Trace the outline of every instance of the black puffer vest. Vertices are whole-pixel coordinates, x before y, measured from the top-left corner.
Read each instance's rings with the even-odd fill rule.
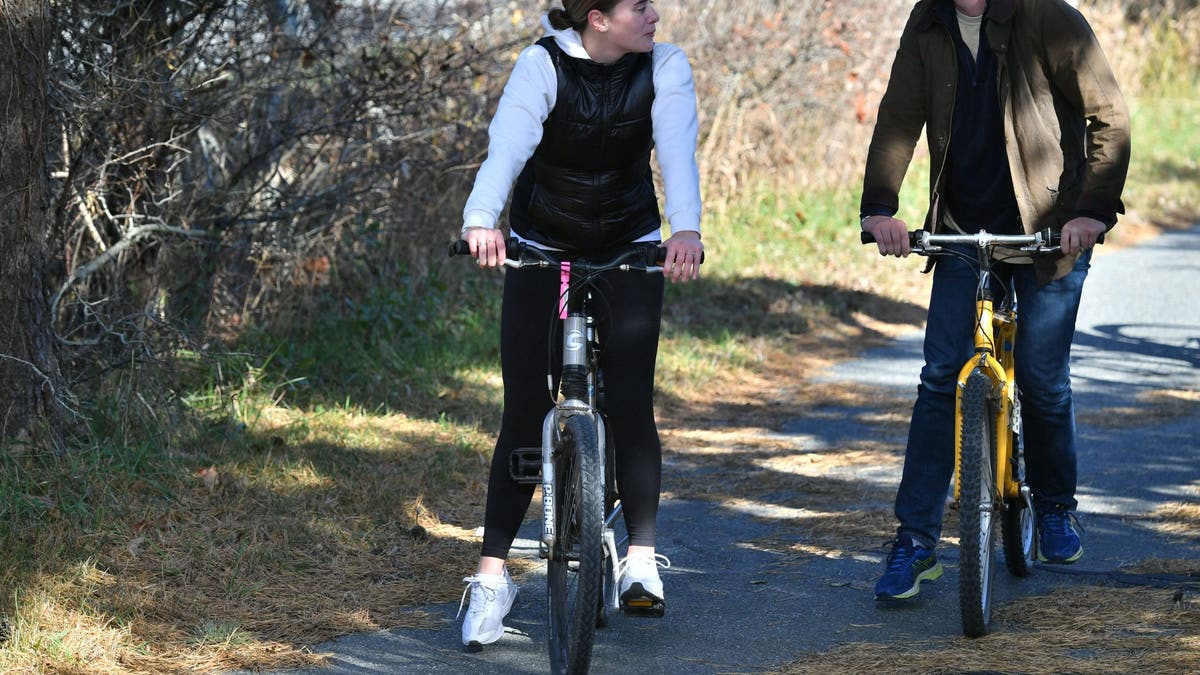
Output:
[[[628,243],[660,228],[661,223],[649,160],[653,145],[651,111],[654,89],[651,53],[630,53],[611,65],[566,56],[550,36],[537,42],[549,52],[557,74],[556,104],[545,122],[541,142],[517,179],[510,211],[511,230],[538,243],[569,251],[597,251]]]

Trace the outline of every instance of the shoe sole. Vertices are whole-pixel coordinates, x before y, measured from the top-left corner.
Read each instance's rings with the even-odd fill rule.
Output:
[[[919,574],[916,578],[912,587],[902,593],[893,595],[883,594],[876,594],[875,598],[880,601],[903,600],[914,597],[919,594],[921,583],[927,581],[934,581],[942,577],[944,570],[942,565],[939,561],[935,566]]]
[[[665,613],[665,600],[647,592],[640,583],[635,583],[620,596],[620,608],[625,615],[632,616],[640,616],[656,618],[661,618]]]
[[[505,627],[502,621],[498,631],[493,635],[463,642],[466,653],[477,653],[481,651],[484,645],[497,642],[503,635],[505,631]],[[520,593],[514,593],[510,602],[504,612],[504,617],[510,612],[519,594]]]
[[[1051,564],[1071,564],[1079,560],[1084,553],[1082,545],[1079,550],[1072,556],[1067,558],[1048,558],[1042,555],[1040,549],[1037,556],[1038,561]]]
[[[485,638],[480,638],[464,642],[464,650],[470,653],[477,653],[481,651],[484,645],[491,644],[498,642],[505,632],[504,626],[502,624],[499,631],[494,636],[488,636]]]

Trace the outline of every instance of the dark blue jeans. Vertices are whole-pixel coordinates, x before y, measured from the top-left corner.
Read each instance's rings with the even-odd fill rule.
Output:
[[[1076,435],[1069,366],[1070,351],[1082,289],[1090,264],[1091,252],[1087,252],[1067,276],[1040,286],[1031,265],[998,264],[994,268],[993,290],[999,298],[1007,287],[1015,288],[1018,304],[1018,330],[1015,347],[1017,385],[1020,392],[1027,481],[1033,492],[1035,509],[1076,508]],[[942,256],[935,266],[924,345],[924,363],[912,416],[902,478],[894,507],[900,532],[927,546],[934,546],[940,538],[944,510],[954,471],[954,419],[956,380],[959,370],[974,353],[973,341],[978,273],[971,263],[952,256]]]

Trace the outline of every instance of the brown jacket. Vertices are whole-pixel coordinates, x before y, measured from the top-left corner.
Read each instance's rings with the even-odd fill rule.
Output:
[[[1061,225],[1079,214],[1112,218],[1125,211],[1121,199],[1130,156],[1130,123],[1128,110],[1112,72],[1087,21],[1063,0],[990,0],[986,24],[987,40],[999,63],[998,78],[1008,160],[1023,228],[1028,233]],[[899,191],[921,131],[925,126],[931,160],[929,208],[924,227],[936,232],[941,226],[940,201],[957,85],[957,62],[953,37],[935,18],[930,6],[938,0],[920,0],[913,9],[902,35],[869,149],[862,196],[864,211],[870,204],[897,209]],[[1039,278],[1063,276],[1075,261],[1064,259],[1039,265]]]

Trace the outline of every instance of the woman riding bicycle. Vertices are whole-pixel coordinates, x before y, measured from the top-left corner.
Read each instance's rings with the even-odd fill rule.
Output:
[[[653,42],[658,15],[649,0],[566,0],[541,20],[547,35],[519,55],[489,128],[489,148],[464,209],[463,237],[481,267],[495,267],[505,261],[505,236],[496,223],[511,190],[509,221],[512,235],[526,243],[580,257],[600,257],[630,243],[660,243],[661,220],[650,167],[651,148],[656,149],[666,194],[665,212],[673,234],[666,242],[665,274],[675,282],[697,279],[701,257],[699,177],[695,156],[698,126],[691,67],[679,47]],[[462,642],[471,649],[497,641],[504,632],[503,620],[518,594],[504,564],[533,494],[533,486],[515,483],[507,470],[513,449],[541,445],[542,421],[554,403],[547,392],[545,373],[551,344],[552,311],[560,292],[559,270],[525,269],[506,272],[501,317],[501,357],[504,388],[503,417],[490,472],[482,549],[476,574],[469,577],[470,605],[462,626]],[[661,448],[653,412],[654,367],[661,320],[664,284],[662,276],[611,273],[594,282],[601,297],[595,318],[602,343],[608,418],[616,449],[617,480],[630,541],[619,586],[623,603],[638,596],[664,600],[655,554],[655,533],[661,478]]]

